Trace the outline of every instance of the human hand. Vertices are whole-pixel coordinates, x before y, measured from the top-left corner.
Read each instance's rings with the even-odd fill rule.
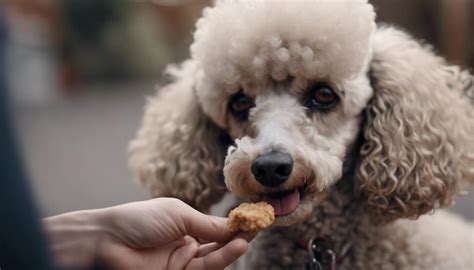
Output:
[[[249,241],[253,238],[254,234],[246,234],[234,235],[227,229],[227,219],[202,214],[180,200],[169,198],[159,198],[152,200],[127,204],[104,209],[74,212],[46,219],[44,223],[51,240],[53,252],[61,265],[82,267],[98,263],[114,269],[222,269],[232,263],[247,250]]]

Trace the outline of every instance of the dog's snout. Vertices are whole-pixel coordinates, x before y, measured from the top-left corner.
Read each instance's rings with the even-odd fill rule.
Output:
[[[273,151],[266,154],[258,156],[252,163],[251,169],[252,173],[257,181],[266,186],[274,187],[279,185],[288,179],[291,174],[293,167],[293,161],[292,157],[288,154],[278,151]]]

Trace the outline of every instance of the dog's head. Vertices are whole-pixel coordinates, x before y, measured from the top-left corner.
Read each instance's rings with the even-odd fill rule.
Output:
[[[472,78],[455,67],[447,67],[441,59],[400,31],[390,28],[376,30],[374,9],[365,0],[315,1],[217,1],[216,6],[205,10],[203,18],[198,21],[195,41],[191,48],[192,58],[173,73],[178,79],[148,104],[142,129],[131,145],[131,165],[156,196],[177,196],[201,209],[206,209],[224,194],[224,185],[237,196],[253,200],[265,200],[272,204],[277,215],[277,224],[286,225],[303,220],[325,196],[342,176],[348,152],[359,149],[354,179],[357,188],[354,192],[365,200],[368,212],[378,220],[387,221],[400,217],[416,217],[438,206],[448,205],[463,179],[473,180],[474,115],[467,92],[472,86]],[[360,135],[362,139],[360,145],[354,142]]]

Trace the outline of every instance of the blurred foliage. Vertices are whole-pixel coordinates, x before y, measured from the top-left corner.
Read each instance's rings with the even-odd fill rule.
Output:
[[[60,11],[64,25],[64,35],[62,45],[62,57],[72,64],[81,78],[86,80],[97,79],[107,79],[134,78],[158,76],[164,64],[170,61],[170,48],[162,41],[166,39],[160,26],[156,23],[151,13],[135,2],[123,0],[102,0],[98,1],[80,0],[58,0]]]
[[[192,34],[195,20],[200,16],[202,8],[210,4],[210,0],[198,0],[188,1],[185,5],[170,6],[154,4],[150,1],[112,0],[53,0],[58,4],[60,16],[63,24],[63,35],[60,41],[61,57],[83,80],[159,78],[166,63],[182,61],[188,54],[188,47],[192,40]],[[439,29],[442,29],[440,0],[399,0],[395,1],[377,0],[370,0],[377,10],[379,21],[394,23],[406,29],[418,38],[425,40],[439,49],[443,55],[450,57],[449,53],[459,48],[473,48],[463,56],[463,59],[471,58],[470,62],[474,67],[474,47],[471,37],[469,46],[448,46],[450,41],[441,42],[447,38]],[[474,1],[471,1],[471,19],[474,12]]]

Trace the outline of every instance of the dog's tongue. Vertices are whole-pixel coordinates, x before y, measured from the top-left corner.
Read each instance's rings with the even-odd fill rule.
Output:
[[[270,204],[271,204],[274,209],[275,213],[276,216],[280,216],[289,214],[295,210],[298,206],[300,202],[300,194],[298,190],[296,190],[293,192],[283,197],[277,198],[266,197],[265,200],[266,201]]]

